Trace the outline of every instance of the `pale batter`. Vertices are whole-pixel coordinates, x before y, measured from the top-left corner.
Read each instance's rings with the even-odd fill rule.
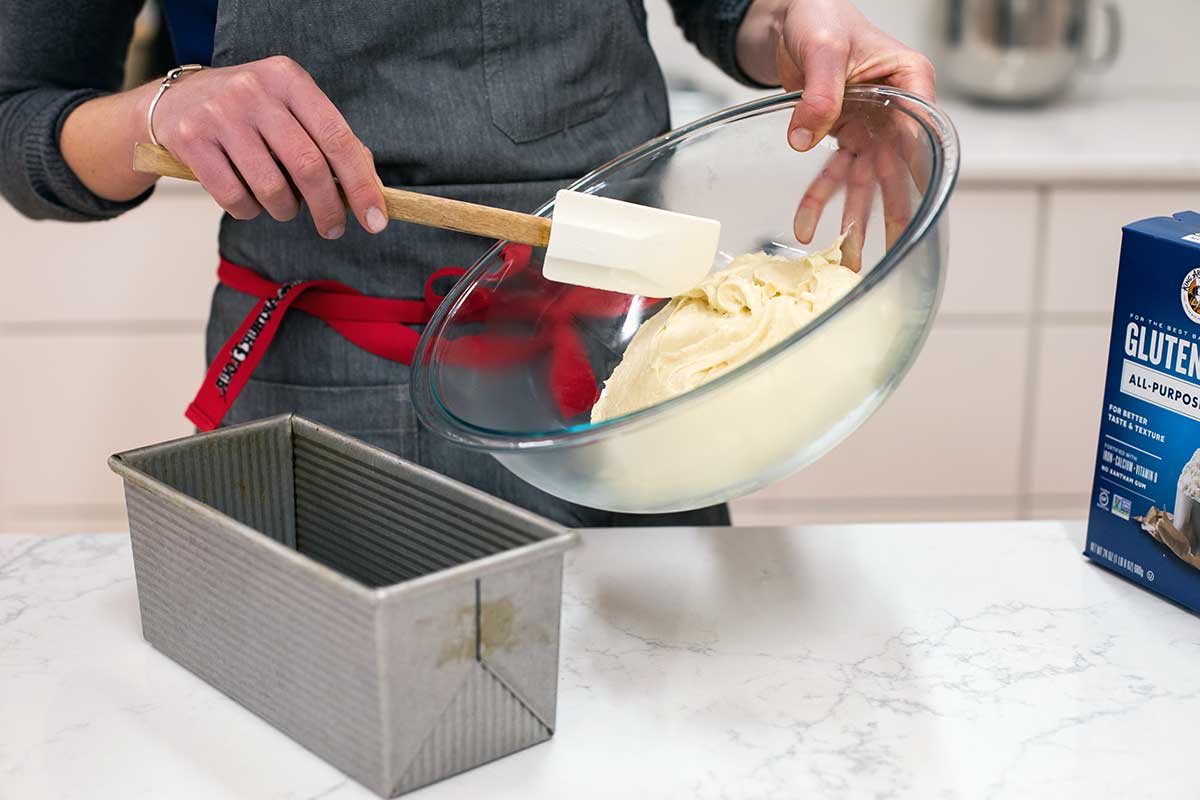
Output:
[[[637,411],[693,389],[750,360],[795,333],[833,305],[861,280],[859,274],[841,265],[843,237],[826,250],[797,259],[754,253],[737,257],[726,268],[711,275],[688,292],[675,298],[638,329],[592,410],[591,422],[598,422]]]

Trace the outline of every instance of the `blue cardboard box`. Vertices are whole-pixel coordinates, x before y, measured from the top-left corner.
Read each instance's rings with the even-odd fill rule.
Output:
[[[1195,611],[1200,611],[1200,213],[1183,212],[1167,217],[1144,220],[1124,227],[1085,555],[1105,567]]]

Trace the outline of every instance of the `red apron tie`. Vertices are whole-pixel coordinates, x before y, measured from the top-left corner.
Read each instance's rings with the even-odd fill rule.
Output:
[[[449,277],[460,278],[466,271],[460,268],[444,268],[433,273],[426,281],[423,300],[402,300],[368,296],[335,280],[317,280],[280,284],[221,258],[217,278],[226,287],[260,298],[210,366],[203,383],[186,412],[187,418],[204,432],[218,427],[269,347],[288,309],[294,308],[323,320],[349,341],[380,357],[411,365],[420,335],[408,326],[426,324],[444,297],[435,290],[436,281]],[[589,410],[598,395],[598,385],[573,322],[578,318],[613,318],[626,314],[632,301],[624,295],[561,285],[547,292],[545,282],[533,282],[528,291],[512,291],[501,301],[484,285],[473,290],[459,318],[468,322],[472,317],[502,326],[512,323],[536,324],[536,331],[531,336],[486,332],[445,341],[437,356],[448,363],[479,368],[511,366],[550,351],[549,384],[560,413],[568,419]],[[520,287],[519,274],[528,268],[532,252],[528,245],[508,245],[503,252],[503,264],[499,271],[483,277],[485,283],[502,275]],[[639,301],[644,307],[657,301],[643,298]]]

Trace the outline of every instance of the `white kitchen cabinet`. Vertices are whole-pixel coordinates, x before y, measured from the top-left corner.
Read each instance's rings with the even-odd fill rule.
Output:
[[[217,267],[217,228],[222,210],[199,187],[164,181],[144,205],[114,220],[82,224],[32,222],[19,216],[10,206],[0,201],[0,236],[5,246],[4,267],[5,291],[0,294],[0,323],[79,323],[155,321],[201,321],[207,318]]]
[[[120,520],[124,509],[120,481],[107,468],[106,458],[114,452],[184,435],[193,429],[182,415],[204,372],[201,325],[192,330],[166,333],[142,332],[27,333],[0,337],[0,374],[10,376],[0,397],[0,502],[0,530],[63,530]]]
[[[1099,424],[1112,303],[1122,226],[1137,219],[1200,207],[1200,191],[1184,186],[1099,188],[1032,184],[1015,187],[966,186],[951,205],[951,251],[945,296],[934,335],[896,396],[855,435],[811,469],[734,505],[737,521],[765,525],[790,520],[975,519],[1009,516],[1079,518],[1086,514]],[[951,384],[965,387],[978,408],[953,407],[945,401]]]
[[[746,524],[776,524],[791,521],[999,519],[1016,517],[1020,507],[1024,411],[1038,246],[1039,190],[1035,187],[966,189],[957,193],[950,208],[950,257],[939,321],[910,375],[883,408],[845,442],[812,467],[733,505],[736,521]]]
[[[852,500],[855,511],[877,505],[903,505],[904,499],[1009,498],[1017,497],[1022,419],[1021,399],[1027,375],[1028,339],[1023,330],[1004,327],[940,327],[935,329],[915,366],[891,399],[854,434],[813,466],[755,495],[755,502],[801,501],[814,507],[833,500],[839,507]]]
[[[1032,310],[1035,267],[1037,261],[1038,191],[1027,187],[1018,189],[964,189],[956,193],[949,208],[950,252],[944,293],[940,311],[941,315],[1028,315]]]
[[[1178,211],[1200,209],[1200,185],[1188,188],[1058,188],[1050,194],[1047,219],[1047,243],[1045,257],[1045,287],[1042,310],[1050,314],[1077,313],[1110,314],[1112,309],[1123,225],[1149,217],[1167,215]]]
[[[1077,494],[1049,497],[1042,497],[1034,496],[1030,498],[1028,504],[1021,509],[1021,518],[1048,520],[1076,520],[1086,518],[1089,508],[1089,491]]]
[[[1037,357],[1034,398],[1030,428],[1030,457],[1028,490],[1032,503],[1055,504],[1057,498],[1083,497],[1090,490],[1093,476],[1106,370],[1110,325],[1104,324],[1049,324],[1038,332]]]

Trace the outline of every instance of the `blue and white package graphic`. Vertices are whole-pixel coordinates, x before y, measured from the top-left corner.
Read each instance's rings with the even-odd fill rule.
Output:
[[[1124,227],[1092,499],[1085,555],[1104,566],[1195,611],[1200,611],[1200,213],[1182,212],[1170,217],[1149,219]]]

